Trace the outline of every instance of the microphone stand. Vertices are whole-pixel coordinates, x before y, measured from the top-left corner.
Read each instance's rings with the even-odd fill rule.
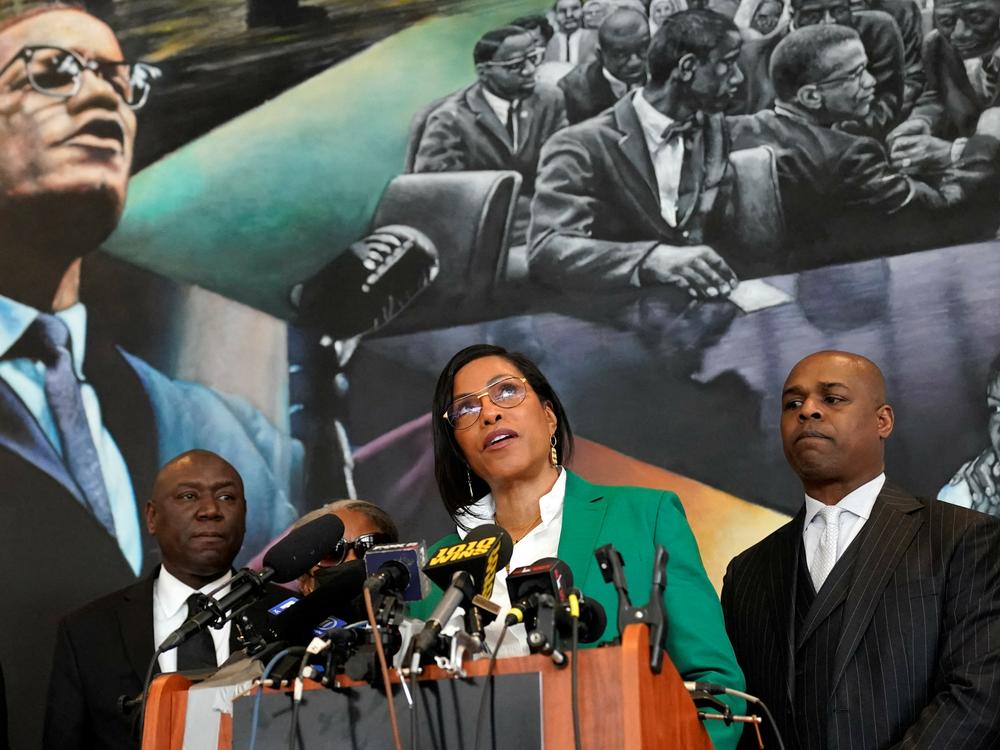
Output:
[[[656,544],[650,598],[645,607],[637,607],[632,604],[629,596],[624,570],[624,561],[621,555],[612,544],[607,544],[595,550],[594,554],[605,581],[614,585],[618,595],[618,627],[620,635],[627,625],[637,623],[650,627],[650,666],[653,674],[660,674],[663,664],[664,646],[667,630],[667,618],[663,595],[666,585],[666,568],[669,555],[663,545]]]

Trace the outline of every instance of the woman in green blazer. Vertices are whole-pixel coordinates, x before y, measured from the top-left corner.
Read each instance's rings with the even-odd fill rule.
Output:
[[[604,582],[592,550],[610,542],[623,554],[630,591],[640,605],[650,589],[655,545],[663,544],[669,553],[665,602],[668,619],[667,653],[684,679],[708,681],[743,690],[744,679],[725,631],[719,600],[705,572],[696,543],[677,495],[652,489],[593,485],[561,467],[572,451],[572,437],[567,416],[554,390],[536,366],[522,355],[493,346],[479,345],[466,348],[452,358],[439,378],[434,399],[435,475],[447,510],[456,522],[458,532],[439,541],[434,548],[455,543],[477,524],[496,523],[509,532],[515,544],[509,568],[530,564],[543,557],[558,557],[572,569],[575,585],[606,609],[608,623],[600,643],[617,638],[617,596],[613,585]],[[735,748],[742,728],[709,721],[706,726],[716,748]],[[511,629],[501,654],[527,653],[524,636]],[[510,604],[506,588],[506,571],[499,571],[491,598],[506,608]],[[428,615],[442,593],[439,589],[413,609],[414,616]],[[744,711],[741,701],[727,698],[736,713]],[[493,642],[500,627],[494,625]],[[513,636],[513,650],[507,642]]]

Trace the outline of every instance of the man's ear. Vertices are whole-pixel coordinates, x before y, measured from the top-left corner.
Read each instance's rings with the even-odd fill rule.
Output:
[[[477,77],[480,82],[484,82],[486,73],[487,66],[481,63],[475,64],[475,69]]]
[[[822,108],[823,104],[822,94],[816,85],[809,84],[801,87],[796,94],[796,100],[799,105],[808,110],[817,111]]]
[[[687,53],[681,57],[678,63],[677,68],[681,80],[687,82],[691,81],[695,75],[695,71],[698,65],[698,58],[692,53]]]
[[[894,423],[894,413],[892,407],[887,404],[880,406],[876,413],[879,436],[884,440],[889,437],[893,429]]]
[[[145,518],[147,530],[149,534],[155,536],[156,530],[156,509],[154,504],[150,499],[145,505]]]
[[[595,49],[594,55],[597,62],[603,66],[604,63],[602,50],[599,42]]]

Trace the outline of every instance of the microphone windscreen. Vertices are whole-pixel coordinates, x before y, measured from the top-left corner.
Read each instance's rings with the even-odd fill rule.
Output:
[[[580,618],[578,634],[580,643],[584,644],[597,642],[601,637],[606,629],[607,621],[606,611],[600,603],[593,599],[583,599],[580,604]]]
[[[465,542],[475,542],[490,537],[498,537],[500,544],[500,548],[497,566],[500,568],[506,567],[509,563],[513,552],[513,541],[510,535],[502,528],[494,524],[486,524],[477,527],[470,531],[466,537]]]
[[[378,573],[384,565],[397,564],[406,570],[405,589],[400,592],[404,601],[420,601],[429,591],[429,581],[423,574],[421,569],[426,563],[426,549],[424,543],[406,543],[379,545],[369,550],[363,559],[368,576]]]
[[[291,581],[306,573],[316,564],[332,551],[336,544],[344,537],[344,523],[334,514],[325,514],[302,526],[291,531],[268,550],[263,559],[263,566],[274,570],[273,581],[280,583]]]
[[[323,575],[317,578],[318,586],[312,593],[284,608],[271,622],[271,626],[281,639],[294,643],[308,642],[318,624],[334,615],[350,623],[357,620],[357,605],[355,601],[361,593],[366,579],[364,561],[356,560],[323,569]]]

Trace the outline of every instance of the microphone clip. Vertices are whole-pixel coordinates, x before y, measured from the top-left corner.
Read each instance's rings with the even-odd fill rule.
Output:
[[[662,669],[665,642],[667,631],[667,618],[663,595],[666,586],[668,553],[664,545],[656,544],[650,595],[647,605],[639,608],[633,605],[629,596],[624,570],[624,560],[616,548],[610,543],[595,550],[594,554],[605,581],[614,585],[618,595],[618,629],[621,634],[629,624],[641,624],[650,628],[650,667],[653,674],[659,674]]]

